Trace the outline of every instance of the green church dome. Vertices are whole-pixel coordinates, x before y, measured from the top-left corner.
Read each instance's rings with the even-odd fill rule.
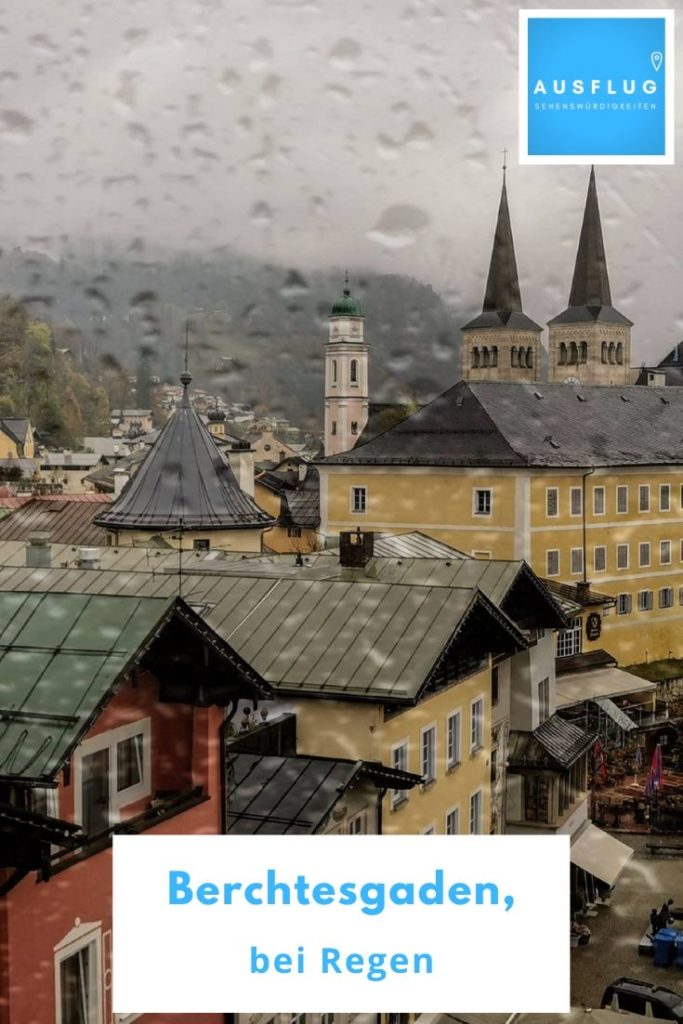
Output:
[[[354,316],[358,317],[362,316],[361,306],[358,300],[352,297],[349,288],[345,287],[343,292],[343,296],[333,304],[330,316]]]

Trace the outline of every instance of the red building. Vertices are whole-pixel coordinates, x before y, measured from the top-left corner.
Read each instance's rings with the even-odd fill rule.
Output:
[[[113,1016],[111,1001],[112,872],[111,839],[115,831],[213,835],[224,831],[224,725],[242,698],[256,702],[269,688],[180,598],[18,593],[0,593],[0,1024],[107,1024],[144,1019],[145,1024],[168,1024],[169,1015]],[[224,1014],[193,1017],[204,1024],[224,1024]]]

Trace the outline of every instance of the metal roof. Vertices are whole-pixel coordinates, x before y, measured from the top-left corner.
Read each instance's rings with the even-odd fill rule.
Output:
[[[234,834],[312,834],[319,828],[347,788],[357,780],[365,780],[381,788],[390,784],[399,789],[411,788],[421,781],[421,776],[387,767],[379,763],[320,757],[263,755],[228,751],[226,762],[226,777],[227,831]]]
[[[510,734],[509,757],[510,765],[516,767],[553,767],[565,770],[571,767],[590,747],[594,741],[595,737],[585,732],[572,723],[555,714],[543,722],[537,729],[531,732],[513,730]]]
[[[626,714],[609,698],[596,698],[593,702],[601,709],[623,730],[628,732],[637,729],[636,723]]]
[[[97,517],[97,524],[110,530],[196,530],[263,529],[276,521],[259,508],[251,497],[240,489],[232,470],[212,437],[190,404],[188,390],[191,376],[186,372],[182,377],[184,388],[182,401],[166,424],[135,475],[128,483],[107,512]]]
[[[22,418],[16,418],[0,417],[0,430],[9,436],[17,443],[23,445],[29,439],[30,423],[28,419]]]
[[[227,812],[227,831],[233,834],[312,834],[318,829],[342,794],[357,775],[362,763],[342,760],[296,756],[283,757],[244,753],[228,754],[226,794]]]
[[[526,641],[513,622],[481,592],[472,588],[380,583],[376,581],[338,581],[258,577],[223,574],[190,574],[179,581],[177,575],[69,569],[34,569],[7,567],[0,569],[0,590],[30,590],[168,597],[179,592],[217,634],[265,680],[282,691],[410,703],[417,699],[443,653],[455,644],[476,609],[499,635],[502,630],[511,651],[525,649]]]
[[[106,541],[106,533],[101,527],[94,525],[93,520],[97,510],[110,501],[107,495],[55,495],[35,497],[14,511],[0,523],[0,541],[25,541],[32,532],[48,532],[55,543],[87,545],[103,545]]]
[[[419,531],[413,531],[403,534],[397,534],[379,533],[374,535],[374,555],[378,557],[395,558],[428,558],[451,559],[470,558],[465,553],[442,542],[438,541]]]
[[[683,389],[481,381],[461,381],[408,418],[377,437],[347,452],[323,459],[321,465],[403,465],[564,467],[683,465]]]
[[[50,779],[114,685],[172,609],[174,598],[136,598],[70,593],[0,592],[0,777],[20,776],[25,780]]]

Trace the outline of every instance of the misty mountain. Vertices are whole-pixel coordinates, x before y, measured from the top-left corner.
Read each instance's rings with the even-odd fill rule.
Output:
[[[98,367],[119,365],[134,375],[142,350],[151,373],[165,380],[174,380],[182,368],[187,340],[189,365],[197,384],[204,385],[228,400],[248,402],[258,410],[285,415],[295,424],[313,427],[322,420],[324,346],[327,338],[329,309],[343,289],[343,269],[326,269],[304,276],[295,269],[261,263],[226,249],[209,257],[168,254],[152,262],[137,260],[129,253],[96,254],[82,248],[56,261],[43,253],[13,249],[0,254],[0,291],[22,301],[32,316],[50,323],[58,346],[69,350],[69,357],[98,380]],[[432,288],[408,277],[350,270],[350,288],[361,302],[365,318],[365,337],[370,346],[371,398],[376,401],[427,400],[459,377],[459,326],[472,311],[456,316]]]

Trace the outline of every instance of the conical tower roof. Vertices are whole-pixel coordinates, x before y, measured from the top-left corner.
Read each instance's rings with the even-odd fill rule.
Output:
[[[109,508],[93,521],[98,525],[110,529],[154,531],[197,530],[262,529],[273,524],[274,519],[258,507],[252,498],[241,490],[233,473],[213,439],[191,406],[188,389],[192,377],[186,370],[180,377],[184,390],[181,403],[162,429],[158,438],[136,474]]]
[[[630,321],[612,306],[611,294],[597,193],[595,169],[591,167],[583,219],[576,258],[568,308],[550,323],[567,323],[593,320],[632,325]]]
[[[505,177],[503,183],[483,306],[483,311],[522,311],[522,306],[512,231],[508,205]]]
[[[504,327],[508,329],[533,330],[541,331],[541,327],[523,313],[516,259],[508,202],[504,167],[502,188],[490,261],[482,313],[463,326],[463,330],[479,328]]]
[[[598,201],[594,167],[591,169],[587,195],[569,302],[569,306],[611,306],[612,304]]]

